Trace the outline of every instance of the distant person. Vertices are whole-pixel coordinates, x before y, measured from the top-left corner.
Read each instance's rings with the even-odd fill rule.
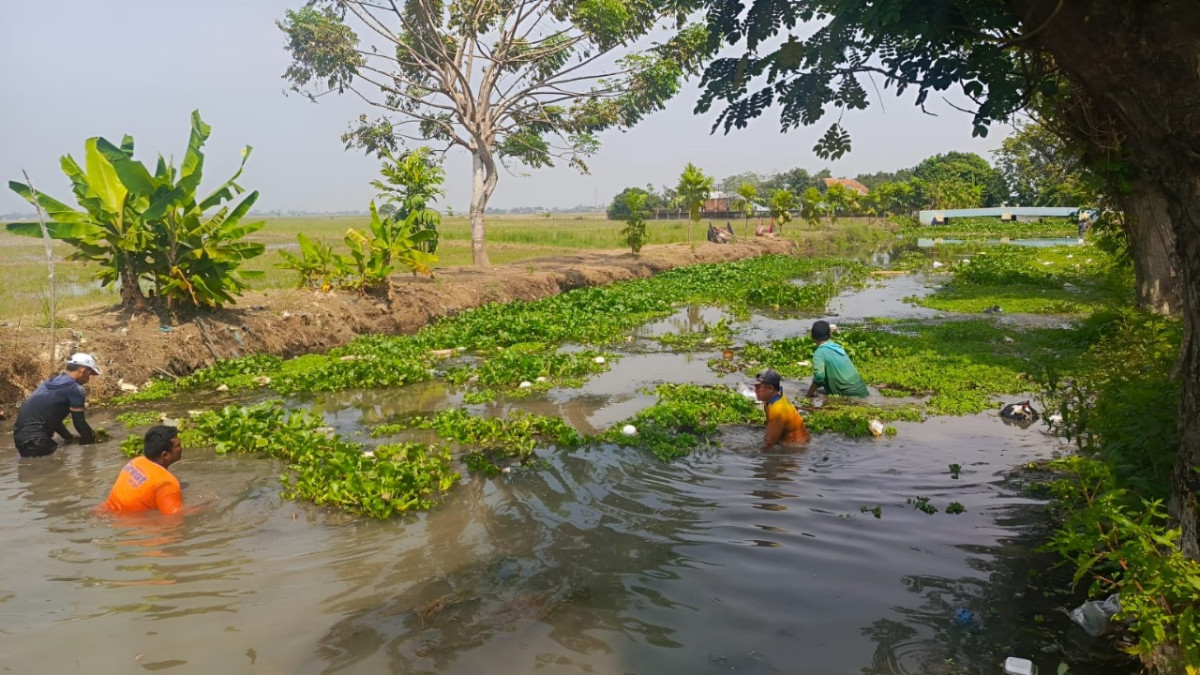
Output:
[[[94,376],[100,376],[100,371],[92,355],[84,353],[75,353],[68,359],[64,372],[41,383],[19,408],[13,432],[14,441],[20,457],[37,457],[50,455],[57,450],[58,444],[53,438],[56,433],[67,443],[77,438],[65,428],[64,421],[69,414],[81,444],[95,443],[95,433],[86,420],[85,411],[86,392],[83,387]]]
[[[180,482],[167,468],[182,458],[182,447],[176,427],[158,425],[148,430],[144,437],[143,454],[129,461],[121,471],[107,499],[101,508],[106,511],[118,513],[132,513],[156,510],[163,514],[178,514],[183,508]]]
[[[823,388],[827,394],[851,397],[865,397],[870,395],[866,385],[842,346],[830,340],[831,330],[829,322],[821,320],[815,322],[811,329],[811,335],[817,346],[813,356],[814,376],[806,396],[811,398],[817,393],[819,388]]]
[[[762,237],[775,238],[779,236],[774,231],[774,222],[773,219],[769,225],[764,225],[760,223],[755,230],[755,236]]]
[[[720,229],[710,222],[708,228],[707,238],[709,242],[718,243],[729,243],[732,239],[732,234]]]
[[[770,449],[781,443],[802,443],[808,441],[810,436],[802,417],[793,405],[783,395],[780,375],[776,371],[769,369],[756,375],[755,393],[757,400],[763,403],[767,420],[764,444],[764,449]]]

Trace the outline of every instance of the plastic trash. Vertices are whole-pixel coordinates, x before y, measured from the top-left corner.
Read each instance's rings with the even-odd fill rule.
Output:
[[[526,380],[519,383],[518,387],[522,389],[533,387],[531,382]]]
[[[974,612],[968,609],[959,607],[954,613],[953,620],[955,624],[975,630],[983,629],[983,622],[981,617]]]
[[[1023,658],[1015,657],[1008,657],[1004,664],[1004,673],[1007,675],[1036,675],[1037,670],[1032,661]]]
[[[747,386],[744,383],[740,391],[741,395],[751,400],[757,400],[757,397],[754,391],[753,391]]]
[[[635,436],[638,432],[635,426],[631,424],[626,424],[622,429],[622,434],[629,437]]]
[[[1071,611],[1070,615],[1073,621],[1079,625],[1089,636],[1096,637],[1104,633],[1111,619],[1120,609],[1120,601],[1119,594],[1112,594],[1102,601],[1088,601]]]
[[[881,436],[885,430],[884,424],[880,420],[874,419],[869,422],[868,428],[871,434],[876,437]],[[959,610],[963,612],[967,610]]]

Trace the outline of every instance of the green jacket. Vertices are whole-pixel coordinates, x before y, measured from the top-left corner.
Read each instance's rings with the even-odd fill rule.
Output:
[[[828,394],[852,397],[864,397],[869,395],[866,385],[843,348],[835,342],[825,341],[815,351],[813,356],[814,382],[825,389]]]

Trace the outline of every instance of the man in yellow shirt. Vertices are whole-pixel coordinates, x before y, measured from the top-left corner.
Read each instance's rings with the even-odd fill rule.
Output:
[[[802,443],[808,441],[810,436],[803,419],[797,410],[784,396],[782,392],[781,377],[776,371],[769,369],[758,374],[756,378],[755,391],[757,400],[763,403],[767,420],[764,449],[769,449],[780,443]]]

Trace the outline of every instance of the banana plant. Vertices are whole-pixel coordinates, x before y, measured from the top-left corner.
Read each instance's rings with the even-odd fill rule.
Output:
[[[274,266],[278,268],[296,271],[300,276],[298,287],[318,288],[326,293],[336,287],[340,287],[348,272],[350,262],[344,257],[334,252],[331,245],[325,242],[314,242],[301,232],[297,236],[301,256],[296,256],[286,251],[278,251],[285,261]]]
[[[248,146],[242,151],[242,162],[234,175],[205,197],[197,196],[203,173],[204,155],[201,149],[212,129],[193,111],[188,149],[179,168],[159,157],[153,174],[140,162],[133,159],[134,140],[126,135],[119,147],[103,138],[90,138],[85,144],[85,171],[70,155],[62,159],[63,172],[71,179],[76,200],[83,210],[74,209],[45,195],[35,195],[28,186],[10,181],[10,188],[29,201],[38,203],[50,216],[49,234],[76,247],[70,258],[98,262],[101,268],[96,276],[105,284],[120,281],[122,302],[137,312],[149,308],[142,286],[152,287],[155,299],[172,309],[219,306],[247,288],[246,279],[262,273],[238,270],[244,261],[262,254],[264,245],[242,240],[262,227],[262,222],[242,224],[243,218],[257,199],[258,192],[251,192],[230,208],[229,204],[245,191],[236,182],[252,149]],[[7,228],[14,233],[37,236],[37,223],[13,223]]]
[[[120,181],[113,165],[100,150],[100,138],[90,138],[85,143],[84,168],[70,155],[62,157],[60,163],[63,171],[70,180],[79,209],[67,205],[22,183],[9,181],[10,189],[45,212],[48,218],[47,229],[52,238],[61,240],[76,248],[67,259],[95,262],[101,267],[95,276],[104,285],[119,283],[122,303],[136,311],[144,310],[147,306],[140,282],[150,272],[139,253],[149,248],[151,239],[145,216],[148,201],[145,196],[131,191]],[[42,236],[37,222],[17,222],[6,225],[9,232],[26,236]],[[134,140],[126,135],[116,152],[132,156]]]

